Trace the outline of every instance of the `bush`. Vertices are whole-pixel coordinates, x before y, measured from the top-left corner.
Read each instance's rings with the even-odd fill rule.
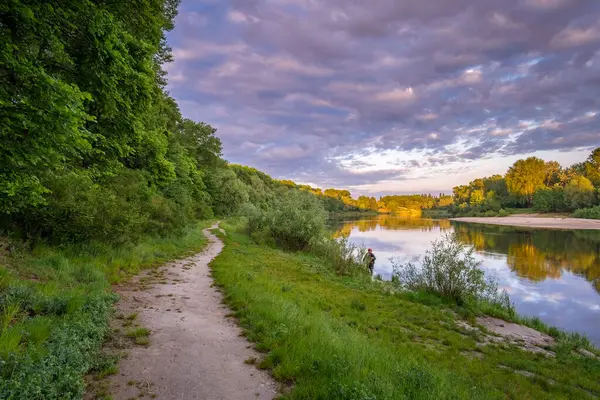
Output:
[[[243,209],[243,213],[248,219],[248,229],[251,236],[258,242],[270,242],[287,250],[306,250],[311,242],[318,241],[324,237],[327,214],[318,198],[311,193],[295,190],[290,190],[265,209],[259,209],[251,205],[246,205]]]
[[[348,238],[343,237],[338,239],[325,238],[311,243],[310,248],[311,252],[331,262],[337,274],[348,275],[358,272],[368,272],[368,266],[365,259],[366,249],[355,245],[349,242]]]
[[[582,176],[577,176],[570,181],[565,187],[564,192],[565,201],[568,207],[575,209],[589,207],[594,203],[595,197],[595,192],[593,184],[586,178]]]
[[[535,192],[533,196],[533,209],[538,212],[553,212],[562,211],[566,209],[565,197],[563,188],[558,186],[558,187],[540,189]]]
[[[600,206],[596,206],[594,207],[581,209],[577,210],[573,213],[573,217],[577,218],[594,219],[600,219]]]
[[[455,301],[460,305],[473,300],[478,301],[487,301],[507,308],[511,308],[508,296],[505,291],[499,292],[497,283],[492,278],[486,278],[484,272],[480,267],[481,262],[473,258],[474,248],[468,248],[460,242],[454,234],[448,234],[441,239],[433,241],[431,249],[427,251],[420,266],[411,262],[401,265],[392,262],[394,271],[394,282],[404,288],[415,291],[423,291],[437,294]]]

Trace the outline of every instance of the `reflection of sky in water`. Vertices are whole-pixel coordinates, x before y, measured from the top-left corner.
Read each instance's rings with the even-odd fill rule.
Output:
[[[501,288],[506,289],[519,314],[527,316],[536,316],[547,323],[565,330],[585,333],[595,345],[600,345],[600,296],[586,279],[563,269],[560,278],[556,279],[549,277],[541,281],[533,281],[519,276],[511,270],[507,262],[507,255],[481,251],[476,256],[483,260],[482,268],[488,273],[498,279]],[[361,232],[355,227],[350,231],[350,240],[356,244],[372,248],[376,256],[375,273],[380,275],[385,279],[391,279],[392,267],[391,258],[402,264],[420,258],[430,246],[432,241],[442,236],[442,231],[437,227],[424,228],[416,226],[412,229],[403,226],[397,230],[377,225],[373,230]]]

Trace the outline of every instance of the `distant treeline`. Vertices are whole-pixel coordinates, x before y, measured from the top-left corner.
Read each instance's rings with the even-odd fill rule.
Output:
[[[494,215],[507,213],[506,209],[531,209],[538,212],[575,212],[575,216],[600,219],[600,148],[596,148],[585,161],[565,168],[555,161],[546,161],[533,157],[516,161],[505,174],[475,179],[468,184],[454,187],[452,195],[440,194],[436,196],[430,194],[396,195],[383,196],[379,198],[363,196],[354,199],[348,190],[326,189],[325,191],[305,185],[298,185],[291,181],[280,181],[282,184],[311,192],[323,199],[329,211],[368,210],[383,213],[396,213],[428,210],[449,215]]]
[[[498,175],[474,180],[467,185],[461,185],[453,188],[453,203],[442,208],[454,214],[493,213],[508,208],[530,208],[539,212],[569,212],[576,211],[576,216],[595,217],[600,218],[600,211],[598,207],[592,208],[600,203],[599,193],[600,187],[600,148],[596,148],[585,161],[565,168],[555,161],[546,162],[536,157],[518,160],[509,169],[504,176]]]
[[[324,201],[328,211],[332,212],[353,211],[353,210],[372,211],[383,213],[391,213],[414,210],[430,209],[436,207],[443,207],[452,204],[453,200],[452,196],[441,194],[437,197],[430,194],[402,195],[397,195],[381,196],[378,201],[375,197],[360,196],[356,199],[353,198],[348,190],[328,189],[324,190],[306,185],[300,185],[288,180],[282,180],[281,183],[287,186],[309,191],[316,195]]]

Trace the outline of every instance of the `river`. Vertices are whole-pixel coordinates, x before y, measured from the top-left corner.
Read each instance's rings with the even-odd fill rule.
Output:
[[[417,259],[425,253],[432,241],[440,237],[446,232],[456,232],[461,242],[473,246],[485,272],[498,280],[501,288],[507,291],[519,314],[539,317],[542,321],[566,331],[578,332],[586,335],[595,345],[600,347],[600,231],[572,231],[495,226],[400,216],[380,215],[361,219],[332,221],[331,225],[337,236],[346,236],[355,244],[372,248],[376,256],[375,274],[379,274],[385,279],[390,279],[392,272],[392,258],[401,263]]]

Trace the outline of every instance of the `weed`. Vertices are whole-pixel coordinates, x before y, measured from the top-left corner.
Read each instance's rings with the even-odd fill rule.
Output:
[[[141,327],[143,328],[138,328],[134,330],[131,330],[126,333],[126,336],[130,338],[144,337],[149,335],[150,333],[150,331],[146,328]]]
[[[145,346],[149,344],[150,342],[148,337],[136,337],[134,340],[134,342],[135,344]]]
[[[149,340],[148,335],[149,337],[150,333],[149,329],[142,327],[128,331],[126,334],[126,337],[133,339],[134,343],[138,345],[147,345],[149,344]]]

